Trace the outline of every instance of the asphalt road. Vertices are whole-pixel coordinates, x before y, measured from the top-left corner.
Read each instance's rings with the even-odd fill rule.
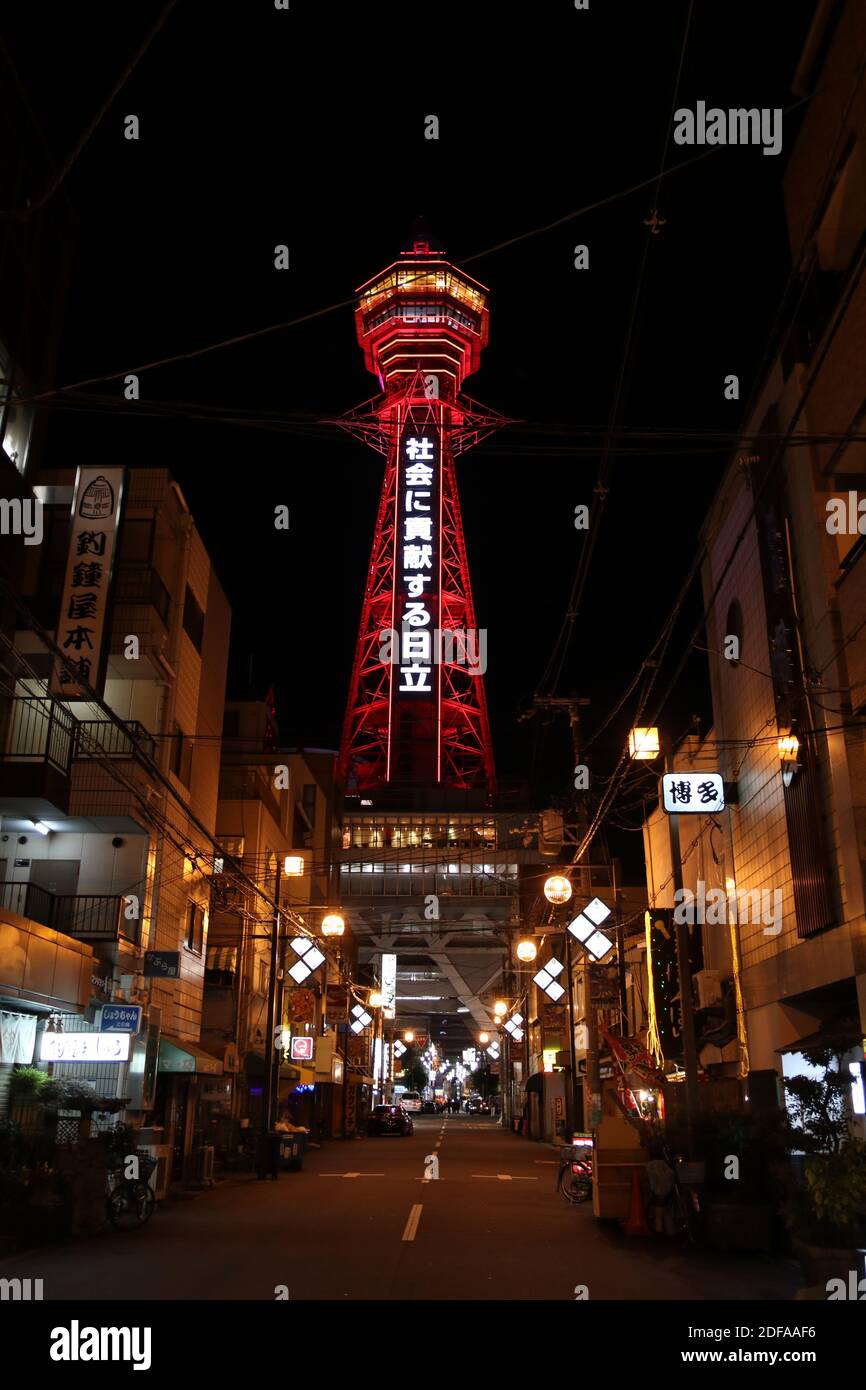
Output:
[[[617,1227],[595,1221],[590,1204],[572,1208],[555,1191],[557,1159],[554,1149],[513,1136],[489,1118],[415,1116],[415,1135],[329,1143],[307,1154],[304,1171],[261,1182],[244,1174],[192,1199],[166,1203],[144,1229],[73,1242],[0,1260],[0,1277],[43,1278],[45,1299],[274,1299],[277,1286],[286,1285],[291,1300],[575,1299],[575,1286],[587,1285],[589,1299],[789,1299],[799,1285],[798,1270],[792,1261],[688,1253],[671,1242],[626,1238]],[[424,1180],[429,1154],[439,1158],[439,1179]]]

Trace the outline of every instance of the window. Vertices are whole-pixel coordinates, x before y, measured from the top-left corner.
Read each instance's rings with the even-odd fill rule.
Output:
[[[175,723],[173,732],[170,738],[170,758],[169,765],[170,769],[183,784],[188,787],[191,779],[192,742],[184,734],[179,725]]]
[[[201,652],[203,639],[204,617],[203,611],[198,604],[190,588],[187,585],[185,596],[183,616],[183,626],[184,630],[198,652]]]
[[[190,902],[187,909],[186,928],[184,943],[186,948],[198,954],[202,953],[204,940],[205,910],[204,905],[194,902]]]
[[[729,606],[726,619],[723,649],[725,655],[732,665],[738,665],[742,656],[742,649],[744,630],[742,609],[738,600],[734,599]],[[730,640],[733,637],[737,639],[734,647]]]

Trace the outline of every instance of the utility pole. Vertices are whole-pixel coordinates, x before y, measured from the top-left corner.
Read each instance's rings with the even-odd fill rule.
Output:
[[[601,1117],[601,1084],[597,1012],[592,990],[592,965],[587,959],[583,967],[587,1038],[586,1061],[586,1087],[589,1098],[589,1116],[583,1119],[593,1129]],[[576,1066],[574,991],[575,983],[572,964],[571,936],[566,927],[565,937],[568,989],[568,1003],[569,1051],[571,1078],[568,1099],[570,1113],[568,1118],[571,1129],[577,1128],[578,1116],[586,1107],[582,1105]],[[588,700],[575,697],[557,697],[535,696],[533,702],[534,709],[564,712],[568,715],[575,772],[580,765],[580,708],[589,704]],[[591,874],[587,862],[575,865],[581,894],[588,898],[592,896]],[[575,808],[581,831],[585,825],[584,809],[575,803]]]
[[[674,920],[674,928],[677,954],[686,1096],[686,1124],[690,1159],[694,1154],[694,1123],[698,1109],[698,1066],[694,1019],[692,981],[689,953],[688,924]],[[679,817],[677,813],[667,815],[668,820],[674,903],[682,901],[682,869],[679,830]],[[669,775],[674,771],[670,740],[665,736],[663,747],[665,775]]]
[[[278,854],[276,865],[275,900],[277,906],[274,918],[271,939],[270,968],[267,1010],[267,1045],[262,1120],[262,1131],[266,1136],[273,1127],[274,1119],[274,1103],[276,1091],[275,1076],[279,1065],[276,1033],[277,1021],[278,974],[280,954],[281,918],[280,906],[281,876],[281,862]]]

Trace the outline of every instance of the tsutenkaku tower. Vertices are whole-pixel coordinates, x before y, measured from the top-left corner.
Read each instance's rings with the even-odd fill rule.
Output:
[[[377,375],[382,394],[340,419],[339,424],[385,456],[386,462],[341,743],[340,770],[348,791],[494,788],[494,765],[483,680],[486,645],[476,625],[453,459],[505,421],[460,394],[463,380],[477,369],[488,335],[487,289],[446,261],[427,238],[418,237],[398,260],[359,288],[355,322],[368,369]]]

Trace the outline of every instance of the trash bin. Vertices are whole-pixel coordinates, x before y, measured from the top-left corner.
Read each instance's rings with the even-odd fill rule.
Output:
[[[298,1171],[302,1169],[307,1136],[304,1132],[298,1133],[279,1133],[279,1166],[280,1170]]]

